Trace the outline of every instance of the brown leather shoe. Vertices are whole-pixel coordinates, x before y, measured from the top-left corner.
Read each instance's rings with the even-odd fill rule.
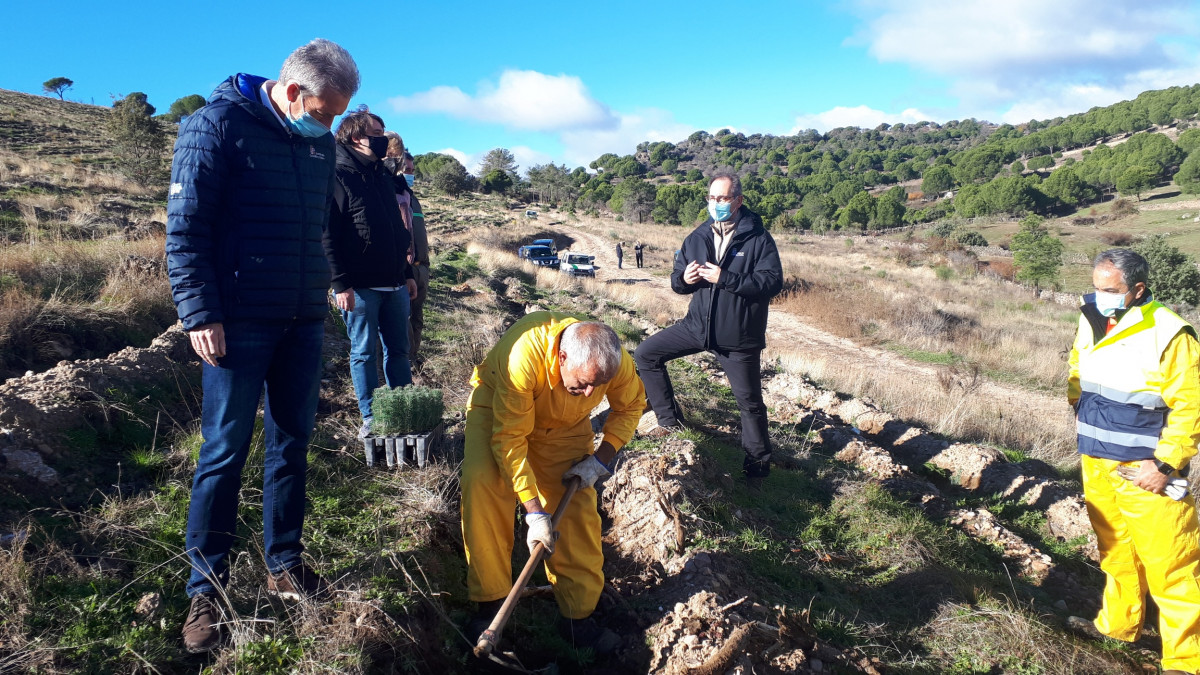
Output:
[[[305,564],[302,563],[275,575],[268,575],[267,584],[267,591],[285,600],[296,601],[303,599],[323,600],[328,597],[329,585],[322,577]]]
[[[192,598],[189,611],[182,630],[184,648],[190,653],[197,654],[211,651],[219,645],[222,639],[222,631],[221,626],[224,616],[219,604],[219,597],[213,593],[200,593]]]

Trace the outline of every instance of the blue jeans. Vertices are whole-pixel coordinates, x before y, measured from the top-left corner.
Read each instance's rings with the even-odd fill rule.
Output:
[[[193,567],[186,590],[189,596],[213,591],[228,580],[228,558],[236,530],[241,474],[248,455],[260,398],[265,382],[263,516],[264,552],[268,571],[275,574],[301,563],[308,442],[314,426],[320,382],[323,320],[299,321],[237,321],[225,323],[226,356],[219,359],[219,368],[202,364],[203,403],[201,432],[204,438],[193,482],[185,546]]]
[[[371,408],[374,390],[379,386],[376,342],[383,341],[383,367],[386,383],[389,387],[406,386],[412,384],[408,329],[410,302],[407,287],[394,291],[377,291],[369,289],[354,289],[355,305],[352,312],[342,312],[351,344],[350,355],[351,374],[363,421],[370,421],[372,417]]]

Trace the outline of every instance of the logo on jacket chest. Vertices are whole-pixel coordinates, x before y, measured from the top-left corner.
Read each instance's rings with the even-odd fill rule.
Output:
[[[310,158],[321,160],[325,160],[326,158],[325,154],[314,147],[316,146],[310,145]]]

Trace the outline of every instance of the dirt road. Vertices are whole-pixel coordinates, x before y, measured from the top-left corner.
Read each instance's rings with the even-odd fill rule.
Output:
[[[767,352],[814,373],[838,372],[885,383],[903,383],[904,393],[896,392],[896,398],[919,396],[922,390],[940,396],[944,395],[949,379],[950,395],[955,395],[955,386],[964,401],[969,398],[971,405],[991,411],[1011,425],[1037,425],[1043,441],[1030,449],[1035,457],[1059,463],[1070,456],[1075,437],[1073,425],[1064,398],[981,377],[967,382],[954,380],[944,367],[917,362],[886,350],[856,343],[852,340],[834,335],[807,323],[800,317],[772,307],[769,319]],[[646,267],[636,268],[631,244],[626,250],[623,269],[616,268],[615,241],[598,227],[585,224],[569,225],[564,223],[555,227],[577,240],[570,250],[596,256],[596,280],[608,283],[636,284],[655,289],[664,303],[682,310],[688,299],[672,292],[666,272],[672,267],[671,254],[656,250],[646,254]],[[895,410],[896,414],[907,415],[909,411]]]

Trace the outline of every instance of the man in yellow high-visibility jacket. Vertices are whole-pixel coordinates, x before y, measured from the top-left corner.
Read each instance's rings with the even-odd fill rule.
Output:
[[[1075,407],[1085,497],[1090,519],[1096,533],[1106,582],[1101,612],[1092,624],[1073,616],[1070,621],[1075,628],[1132,643],[1142,630],[1146,592],[1150,593],[1159,609],[1164,673],[1198,673],[1200,667],[1200,533],[1194,501],[1190,494],[1177,501],[1163,493],[1170,479],[1185,474],[1200,441],[1200,351],[1194,327],[1151,297],[1147,284],[1149,271],[1146,259],[1127,249],[1111,249],[1097,256],[1092,276],[1096,293],[1085,296],[1077,335],[1070,355],[1068,401]]]
[[[540,541],[552,552],[545,565],[562,616],[562,631],[577,645],[604,652],[616,647],[614,636],[590,619],[603,589],[601,526],[594,483],[608,475],[616,453],[633,435],[645,407],[645,392],[632,360],[611,328],[599,322],[581,322],[567,315],[542,311],[531,313],[514,323],[474,371],[466,420],[464,461],[462,467],[462,524],[468,570],[469,597],[480,604],[480,611],[467,628],[472,640],[489,623],[513,585],[511,558],[514,541],[514,506],[521,503],[528,528],[527,546]],[[550,518],[564,492],[564,480],[577,475],[583,482],[560,521],[557,533],[551,532]],[[601,443],[594,453],[590,413],[606,396],[610,407]]]

